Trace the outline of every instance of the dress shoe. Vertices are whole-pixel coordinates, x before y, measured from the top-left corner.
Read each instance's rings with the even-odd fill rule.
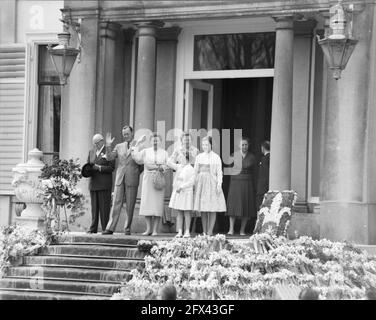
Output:
[[[109,235],[113,234],[113,231],[107,230],[106,230],[102,232],[102,235]]]
[[[131,232],[129,230],[125,230],[124,234],[127,235],[131,235]]]
[[[88,232],[87,230],[87,234],[94,234],[98,232],[89,230]]]

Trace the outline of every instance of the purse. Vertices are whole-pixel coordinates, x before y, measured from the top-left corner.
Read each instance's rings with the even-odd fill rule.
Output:
[[[156,190],[162,190],[164,189],[166,185],[166,181],[164,173],[158,170],[157,170],[153,172],[152,181],[153,181],[153,185]]]

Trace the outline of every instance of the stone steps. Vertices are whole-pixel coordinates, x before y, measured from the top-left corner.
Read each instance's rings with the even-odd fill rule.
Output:
[[[38,255],[23,257],[21,265],[9,268],[6,276],[0,280],[0,300],[22,299],[27,300],[37,299],[44,300],[73,300],[90,299],[99,300],[108,299],[119,290],[122,282],[127,281],[130,277],[130,270],[144,267],[144,259],[145,253],[138,250],[137,243],[141,237],[133,236],[125,236],[121,234],[110,235],[110,236],[81,234],[77,233],[62,236],[58,238],[58,244],[41,249]],[[151,240],[147,237],[142,238],[146,240]]]
[[[83,282],[75,280],[75,281],[63,279],[53,280],[48,280],[41,278],[36,278],[33,277],[29,278],[4,278],[0,280],[0,287],[3,289],[12,289],[14,288],[25,289],[55,291],[70,293],[81,293],[86,295],[90,295],[103,296],[111,297],[113,293],[117,292],[120,288],[120,284],[101,283]]]
[[[38,266],[34,267],[26,266],[14,267],[10,269],[7,276],[10,277],[42,277],[46,279],[57,279],[61,278],[73,280],[87,281],[91,281],[112,283],[120,283],[129,279],[130,275],[129,271],[119,271],[103,269],[98,268],[98,269],[79,268],[75,267],[55,266]]]
[[[0,300],[106,300],[110,299],[106,296],[86,295],[71,293],[67,293],[56,291],[38,290],[20,289],[16,289],[8,290],[0,289]]]
[[[24,264],[31,266],[51,265],[70,266],[76,266],[97,267],[105,269],[116,270],[122,270],[127,271],[131,269],[137,268],[139,266],[143,268],[144,264],[143,260],[139,260],[123,258],[102,258],[86,256],[47,256],[49,255],[43,256],[37,255],[39,256],[28,256],[24,257]]]
[[[71,255],[90,256],[94,256],[104,258],[111,258],[115,257],[139,259],[143,259],[145,255],[144,253],[139,251],[136,247],[132,247],[124,246],[120,247],[97,245],[96,244],[90,245],[67,245],[56,245],[47,247],[42,249],[41,253],[45,255]]]

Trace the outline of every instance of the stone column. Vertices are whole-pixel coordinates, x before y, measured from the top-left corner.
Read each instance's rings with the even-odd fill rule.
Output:
[[[320,199],[320,237],[335,240],[345,240],[365,244],[376,244],[376,229],[375,225],[376,209],[373,197],[368,196],[375,191],[374,157],[369,157],[369,147],[374,148],[374,120],[373,113],[375,101],[372,97],[374,90],[375,78],[374,74],[376,64],[374,56],[376,40],[374,17],[374,5],[368,5],[366,9],[356,14],[354,21],[354,38],[359,40],[346,67],[342,72],[341,79],[335,80],[331,71],[327,72],[326,108],[324,121],[323,150],[323,164],[321,172]]]
[[[291,185],[291,152],[292,130],[292,110],[293,66],[293,55],[294,41],[293,20],[292,16],[275,17],[276,25],[276,41],[275,52],[274,75],[272,111],[271,132],[271,148],[270,171],[270,180],[269,189],[274,190],[281,190],[290,189]]]
[[[307,20],[305,21],[294,21],[294,55],[293,78],[293,92],[292,115],[292,133],[291,156],[291,188],[297,192],[298,196],[298,200],[295,206],[295,212],[308,212],[307,204],[308,182],[308,144],[310,104],[310,95],[312,59],[312,44],[313,30],[316,25],[316,20]]]
[[[146,129],[154,130],[155,123],[154,119],[156,83],[156,29],[163,26],[163,22],[147,22],[145,23],[141,23],[137,25],[138,48],[137,61],[136,83],[135,116],[135,130]]]
[[[107,132],[111,132],[113,127],[112,119],[112,115],[114,111],[114,102],[115,72],[117,67],[115,64],[116,44],[115,42],[117,35],[120,30],[120,25],[110,22],[100,22],[99,37],[100,37],[99,50],[97,80],[97,90],[95,122],[95,131],[104,135]]]

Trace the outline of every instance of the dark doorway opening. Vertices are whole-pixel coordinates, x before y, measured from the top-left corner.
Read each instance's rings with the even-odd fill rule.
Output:
[[[249,151],[255,155],[257,161],[256,164],[254,179],[254,185],[256,185],[257,173],[257,169],[261,156],[261,143],[266,140],[270,140],[273,84],[273,78],[244,78],[240,79],[223,79],[222,82],[221,114],[219,128],[224,129],[242,129],[242,134],[251,140]],[[217,215],[216,232],[225,233],[228,231],[229,223],[228,218],[222,213]],[[224,176],[223,183],[223,190],[227,201],[230,180],[230,176]],[[237,141],[234,146],[233,130],[231,130],[231,152],[238,150]],[[251,233],[255,224],[248,222],[246,229],[246,233]],[[235,227],[237,233],[240,226],[240,220],[237,220]]]
[[[256,157],[256,165],[254,177],[254,185],[256,185],[257,173],[257,169],[261,156],[261,143],[266,140],[270,140],[272,103],[273,82],[273,78],[269,77],[261,78],[247,78],[193,80],[207,83],[213,86],[213,100],[212,127],[220,130],[225,129],[230,129],[230,149],[231,153],[238,150],[238,141],[234,143],[234,129],[242,129],[242,135],[248,137],[250,141],[249,151]],[[195,91],[193,91],[192,106],[193,110],[201,110],[199,113],[195,112],[195,120],[191,123],[196,123],[196,127],[206,128],[208,113],[206,110],[209,105],[206,100],[208,100],[207,95],[198,95],[199,99],[195,95]],[[227,233],[229,225],[229,218],[223,213],[217,213],[217,220],[214,232],[218,233]],[[230,176],[224,175],[223,182],[223,190],[226,200],[228,195],[230,180]],[[201,222],[199,218],[196,224],[195,231],[201,234],[202,230]],[[249,221],[246,228],[247,233],[253,232],[253,225]],[[238,232],[240,225],[240,220],[235,223],[235,231]],[[227,162],[227,159],[223,159],[223,153],[221,152],[222,161]]]

